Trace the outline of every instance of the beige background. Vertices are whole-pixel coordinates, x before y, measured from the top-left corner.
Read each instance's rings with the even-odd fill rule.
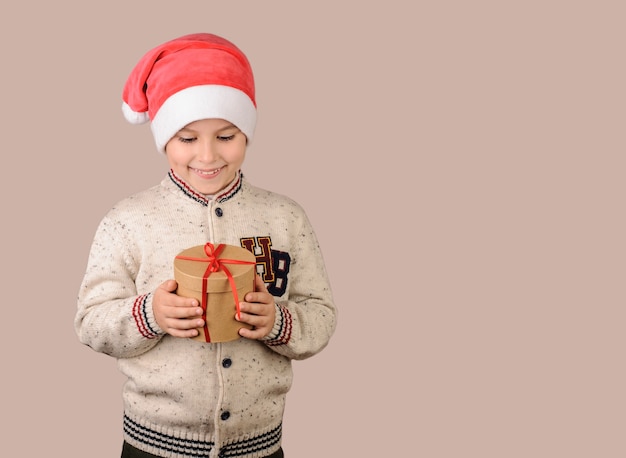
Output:
[[[148,48],[182,34],[207,30],[230,38],[248,54],[256,73],[259,111],[257,134],[243,169],[252,182],[292,196],[306,208],[320,238],[340,310],[338,331],[327,350],[310,360],[295,363],[295,382],[285,415],[284,446],[288,458],[339,457],[604,457],[625,457],[624,278],[626,264],[624,202],[625,10],[621,1],[545,1],[226,2],[84,2],[9,2],[0,15],[2,58],[2,264],[5,272],[2,329],[2,456],[53,456],[106,458],[119,456],[121,441],[121,378],[112,360],[79,345],[73,331],[75,300],[92,236],[101,217],[118,199],[160,181],[167,167],[155,149],[147,126],[129,126],[121,116],[121,88],[132,66]]]

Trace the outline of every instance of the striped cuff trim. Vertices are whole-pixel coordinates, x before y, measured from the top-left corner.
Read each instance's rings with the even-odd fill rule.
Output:
[[[158,333],[150,324],[147,311],[147,305],[149,294],[138,296],[133,305],[132,314],[139,333],[144,337],[148,339],[152,339],[157,337]]]
[[[293,323],[291,312],[284,306],[276,303],[277,313],[277,319],[273,329],[269,336],[264,341],[265,344],[269,346],[275,346],[288,344],[291,338]]]

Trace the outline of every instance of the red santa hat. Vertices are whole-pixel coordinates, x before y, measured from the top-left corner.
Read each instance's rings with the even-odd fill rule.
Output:
[[[253,74],[248,59],[233,43],[216,35],[205,33],[198,33],[180,37],[153,48],[142,57],[130,74],[124,87],[122,108],[125,118],[134,125],[151,121],[151,128],[158,150],[164,154],[166,144],[181,128],[194,121],[211,118],[219,118],[234,123],[246,136],[249,143],[252,138],[256,122],[256,104]]]

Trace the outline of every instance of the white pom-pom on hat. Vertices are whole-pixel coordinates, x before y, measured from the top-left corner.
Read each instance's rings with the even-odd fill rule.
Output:
[[[132,124],[144,124],[150,120],[148,113],[147,111],[141,112],[137,112],[133,111],[127,103],[123,101],[122,109],[125,119]]]

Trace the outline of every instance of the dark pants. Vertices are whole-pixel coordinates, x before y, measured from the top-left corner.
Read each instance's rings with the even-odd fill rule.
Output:
[[[122,451],[121,458],[159,458],[154,455],[140,450],[134,447],[126,442],[124,442]],[[282,448],[277,451],[271,455],[267,456],[267,458],[285,458],[283,453]]]

